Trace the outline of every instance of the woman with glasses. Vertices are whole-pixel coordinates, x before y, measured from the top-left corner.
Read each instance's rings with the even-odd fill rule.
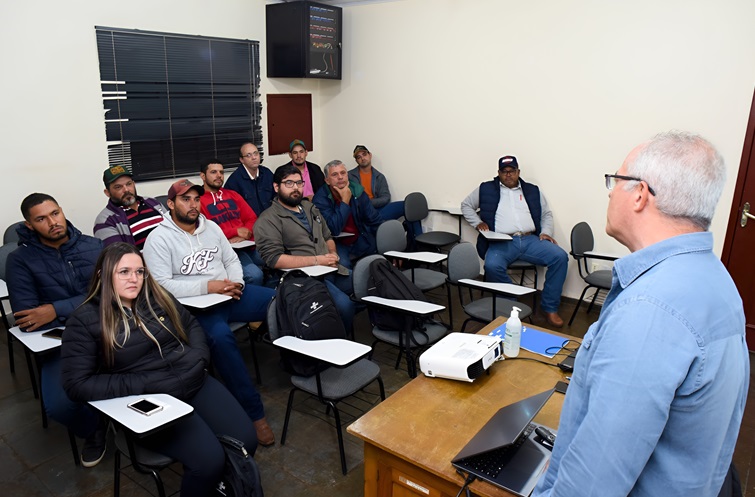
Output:
[[[204,332],[195,319],[164,289],[150,275],[137,248],[124,243],[117,243],[107,247],[99,257],[85,302],[68,318],[62,345],[62,384],[71,399],[84,402],[132,395],[167,393],[191,405],[195,412],[172,425],[140,440],[140,445],[180,461],[184,466],[181,496],[208,495],[223,474],[225,454],[215,434],[226,434],[243,441],[248,451],[253,454],[257,445],[255,429],[247,414],[225,387],[206,373],[210,355]]]

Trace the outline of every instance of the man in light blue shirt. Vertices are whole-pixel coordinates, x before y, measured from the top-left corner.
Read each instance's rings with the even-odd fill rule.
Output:
[[[599,318],[584,337],[563,407],[556,443],[548,470],[535,489],[533,496],[611,496],[715,497],[719,493],[731,461],[748,392],[749,368],[743,307],[737,289],[723,265],[712,252],[713,236],[707,231],[725,181],[725,167],[719,153],[702,137],[678,132],[661,134],[634,149],[616,174],[606,175],[606,184],[610,191],[606,231],[633,252],[615,263],[612,287]]]

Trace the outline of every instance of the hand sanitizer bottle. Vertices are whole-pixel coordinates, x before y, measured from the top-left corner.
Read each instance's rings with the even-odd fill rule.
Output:
[[[522,326],[519,316],[521,309],[517,307],[513,307],[510,318],[507,320],[506,324],[504,344],[504,354],[508,357],[515,357],[519,356]]]

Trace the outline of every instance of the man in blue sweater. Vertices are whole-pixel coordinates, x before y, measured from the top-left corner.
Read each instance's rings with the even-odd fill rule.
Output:
[[[239,152],[239,159],[242,166],[237,168],[230,176],[224,185],[226,189],[232,190],[241,195],[246,202],[252,209],[257,217],[270,206],[275,195],[273,184],[273,173],[267,168],[261,165],[261,155],[256,145],[252,141],[242,143]]]
[[[350,179],[344,164],[338,160],[333,160],[325,166],[325,179],[326,185],[318,190],[314,196],[313,202],[325,219],[329,229],[334,236],[345,235],[337,239],[337,249],[342,265],[351,269],[351,261],[376,252],[376,243],[375,236],[378,228],[382,222],[380,214],[373,206],[367,194],[361,184]]]
[[[21,211],[26,223],[16,228],[20,238],[19,247],[8,256],[6,272],[9,295],[17,325],[25,332],[29,332],[65,326],[66,319],[84,300],[102,245],[99,239],[84,235],[69,222],[55,199],[48,194],[34,193],[22,200]],[[60,374],[60,351],[56,349],[41,358],[41,386],[45,409],[49,417],[69,427],[76,435],[86,439],[81,456],[81,462],[84,467],[92,467],[102,460],[106,447],[106,429],[99,416],[87,404],[70,401],[63,389]]]

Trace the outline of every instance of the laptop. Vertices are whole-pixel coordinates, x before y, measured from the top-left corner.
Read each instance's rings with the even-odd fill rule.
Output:
[[[534,430],[539,425],[531,422],[555,391],[551,389],[500,409],[452,460],[452,465],[463,472],[473,475],[520,496],[524,497],[529,496],[547,465],[552,452],[534,440]]]

